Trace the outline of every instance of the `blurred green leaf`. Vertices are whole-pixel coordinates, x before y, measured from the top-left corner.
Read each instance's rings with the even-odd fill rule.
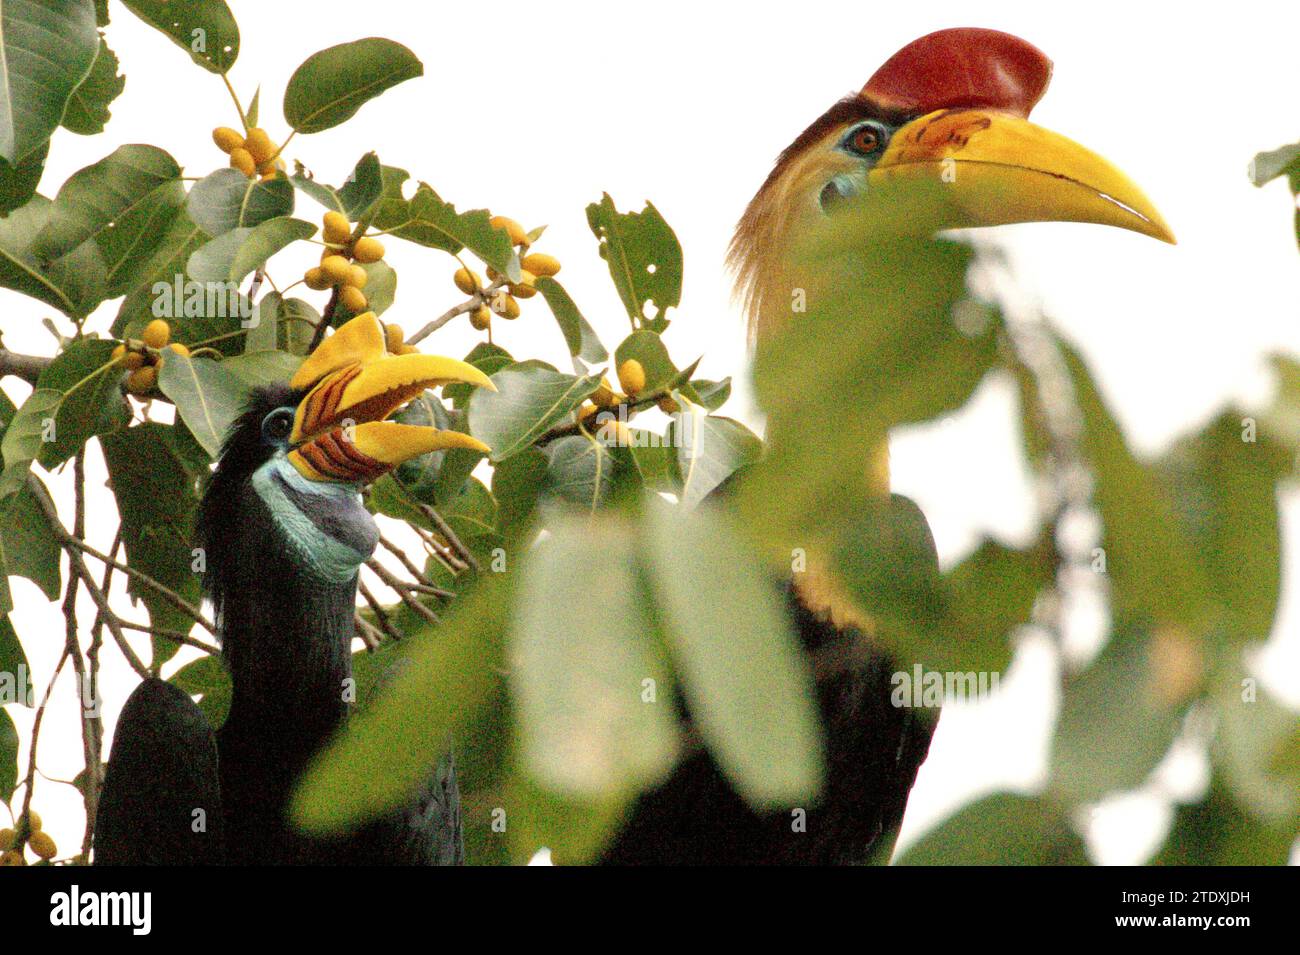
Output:
[[[593,799],[626,790],[639,791],[664,779],[675,760],[680,740],[668,677],[646,642],[651,626],[637,579],[632,528],[623,522],[551,521],[549,537],[529,553],[523,568],[512,643],[512,675],[522,767],[542,788],[563,796]],[[589,587],[588,570],[599,566],[601,586]]]
[[[675,462],[680,483],[680,499],[683,506],[695,507],[737,470],[758,460],[762,454],[762,441],[742,424],[730,418],[704,414],[702,407],[686,404],[670,425],[666,434],[668,443],[676,449]]]
[[[418,57],[402,44],[385,38],[371,37],[330,47],[313,54],[296,69],[286,85],[283,107],[285,121],[299,133],[314,133],[337,126],[353,116],[364,103],[402,82],[423,75],[423,67]]]
[[[50,601],[57,600],[62,587],[61,566],[61,550],[46,517],[30,487],[24,485],[11,502],[0,511],[0,542],[3,550],[5,570],[8,574],[25,577],[37,585]],[[0,665],[0,673],[13,672]],[[0,629],[9,626],[5,617]],[[5,639],[0,636],[0,650]],[[0,661],[6,655],[0,651]]]
[[[1199,803],[1179,805],[1176,810],[1173,825],[1163,847],[1151,861],[1152,865],[1187,867],[1194,866],[1232,866],[1287,865],[1296,835],[1295,825],[1268,824],[1243,810],[1229,794],[1221,778],[1215,776],[1205,797]]]
[[[611,492],[614,480],[615,462],[609,450],[602,441],[589,435],[567,435],[549,443],[544,449],[547,465],[543,491],[547,496],[594,512]]]
[[[822,784],[823,756],[811,669],[793,634],[775,582],[768,578],[731,523],[721,514],[703,509],[684,514],[665,505],[648,508],[643,540],[652,564],[649,569],[664,635],[691,714],[712,754],[733,786],[753,807],[786,808],[816,797]]]
[[[1201,649],[1191,639],[1170,629],[1151,632],[1130,622],[1117,623],[1105,648],[1085,671],[1066,679],[1050,758],[1051,790],[1071,803],[1095,802],[1110,793],[1137,788],[1162,760],[1178,733],[1187,708],[1201,681]]]
[[[1277,149],[1258,153],[1250,163],[1250,179],[1255,186],[1260,187],[1279,177],[1300,169],[1300,144],[1289,144]]]
[[[377,701],[351,720],[347,729],[309,768],[293,801],[293,818],[312,832],[343,830],[402,802],[427,775],[455,737],[479,719],[483,707],[503,681],[504,635],[511,588],[505,575],[489,574],[470,592],[460,597],[440,626],[429,628],[407,641],[408,660]]]
[[[1059,808],[1042,798],[1003,792],[987,796],[965,807],[934,828],[896,860],[897,865],[953,865],[976,866],[1005,865],[1084,865],[1088,862],[1083,844]]]

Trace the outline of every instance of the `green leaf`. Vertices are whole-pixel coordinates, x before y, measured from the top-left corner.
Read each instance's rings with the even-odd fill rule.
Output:
[[[106,295],[107,274],[103,258],[95,243],[85,243],[53,262],[42,261],[32,252],[31,243],[50,220],[53,202],[37,194],[25,205],[0,220],[0,285],[41,301],[74,318],[84,318]]]
[[[613,455],[601,440],[589,435],[569,435],[550,442],[545,449],[547,467],[543,491],[549,496],[594,512],[609,495],[614,487],[615,461]]]
[[[30,580],[52,601],[58,599],[62,584],[60,565],[61,551],[46,517],[30,487],[23,485],[13,499],[0,512],[0,538],[5,560],[5,569],[8,574],[21,576]],[[4,637],[0,633],[0,662],[4,656]],[[9,626],[6,618],[0,625],[0,631]],[[0,673],[15,672],[0,665]]]
[[[539,277],[534,285],[545,299],[565,339],[570,354],[593,364],[606,361],[608,353],[591,326],[583,316],[563,286],[552,277]]]
[[[408,639],[406,661],[379,699],[349,722],[348,727],[308,769],[293,800],[292,817],[309,830],[317,832],[343,830],[404,802],[442,756],[450,740],[479,719],[487,702],[494,698],[503,680],[506,610],[511,596],[505,576],[489,574],[469,593],[461,596],[442,623]]]
[[[175,404],[177,411],[198,442],[213,459],[218,457],[222,443],[230,426],[240,413],[247,398],[247,389],[235,376],[209,357],[192,358],[169,352],[163,356],[158,375],[158,388]]]
[[[1170,630],[1153,632],[1121,620],[1097,659],[1083,672],[1066,680],[1050,758],[1051,790],[1073,804],[1094,802],[1111,793],[1137,788],[1164,757],[1179,731],[1185,711],[1200,682],[1201,650],[1193,641]]]
[[[646,383],[639,393],[648,395],[667,389],[679,378],[680,372],[673,362],[659,334],[651,330],[641,329],[632,333],[616,347],[613,365],[615,370],[628,360],[637,360],[645,372]]]
[[[683,261],[682,251],[675,234],[654,206],[648,202],[641,213],[619,213],[607,192],[600,202],[587,206],[588,224],[599,242],[599,253],[606,261],[619,296],[633,322],[662,333],[669,323],[665,315],[667,309],[679,305],[682,279]],[[654,315],[646,315],[645,308],[650,301],[655,305]]]
[[[232,686],[229,673],[223,661],[218,656],[206,655],[184,666],[171,676],[168,681],[191,696],[199,696],[198,705],[205,715],[214,731],[220,729],[228,715],[232,694]]]
[[[671,694],[671,680],[646,637],[653,629],[638,582],[635,544],[630,525],[610,522],[564,521],[549,524],[550,537],[529,554],[523,570],[514,627],[511,673],[522,762],[529,775],[548,790],[569,797],[595,797],[627,790],[637,792],[661,781],[674,764],[679,746],[676,710]],[[589,587],[588,571],[600,567],[601,587]]]
[[[16,166],[0,158],[0,215],[5,215],[29,202],[34,196],[45,167],[49,144],[47,140],[20,160]]]
[[[16,787],[18,775],[17,759],[19,740],[16,729],[6,709],[0,706],[0,801],[8,802]]]
[[[120,368],[106,368],[116,343],[110,340],[85,339],[68,344],[42,372],[37,381],[37,388],[61,392],[62,398],[56,409],[55,426],[50,440],[43,443],[39,456],[40,464],[49,470],[69,459],[93,436],[125,426],[130,420],[130,409],[120,390],[122,374]]]
[[[1282,588],[1282,536],[1277,498],[1277,484],[1291,472],[1293,454],[1268,427],[1268,418],[1258,421],[1232,409],[1223,413],[1198,434],[1180,441],[1158,464],[1172,491],[1173,505],[1206,572],[1206,581],[1219,605],[1220,623],[1215,633],[1237,646],[1266,639],[1272,631]]]
[[[683,404],[683,410],[675,416],[666,434],[667,442],[676,449],[675,461],[680,481],[680,501],[684,507],[695,507],[738,469],[759,460],[763,450],[761,440],[742,424],[730,418],[703,414],[697,406]]]
[[[0,7],[0,158],[14,165],[45,143],[61,121],[68,100],[90,71],[100,43],[92,0],[66,0],[57,4],[32,0],[6,0]]]
[[[716,761],[737,791],[755,808],[789,808],[816,798],[823,780],[823,757],[812,672],[791,629],[776,586],[765,574],[726,517],[706,509],[687,513],[664,506],[649,508],[642,541],[652,560],[649,572],[660,610],[661,624],[688,707]]]
[[[900,865],[955,865],[978,866],[1005,865],[1087,865],[1085,847],[1057,806],[1041,798],[1003,792],[987,796],[965,807],[933,829],[895,861]]]
[[[395,195],[386,193],[374,208],[374,223],[376,227],[408,241],[455,254],[467,248],[489,265],[513,280],[520,278],[520,266],[506,231],[491,226],[489,211],[481,209],[458,213],[452,204],[444,202],[430,186],[422,182],[409,200],[401,198],[400,189]]]
[[[1261,819],[1242,808],[1231,796],[1221,777],[1216,774],[1205,797],[1197,803],[1178,806],[1169,835],[1164,846],[1149,863],[1153,865],[1186,867],[1207,866],[1283,866],[1288,864],[1296,834],[1294,825],[1276,823]]]
[[[196,64],[213,73],[224,74],[232,67],[238,57],[240,40],[237,24],[227,4],[222,0],[123,0],[124,5],[137,16],[166,35],[177,45],[186,50]]]
[[[318,229],[312,223],[288,217],[277,217],[263,222],[253,227],[240,227],[212,239],[191,254],[187,263],[186,270],[190,277],[200,282],[238,282],[251,272],[265,264],[271,257],[294,242],[311,237]]]
[[[509,535],[525,527],[536,508],[548,467],[548,458],[546,453],[536,448],[528,448],[497,465],[492,472],[492,493],[498,504],[498,524],[503,534]]]
[[[107,298],[123,294],[133,285],[138,260],[151,256],[186,200],[179,167],[169,154],[153,146],[127,145],[94,164],[80,170],[66,181],[50,208],[48,221],[32,244],[32,253],[43,262],[65,256],[90,239],[99,249],[107,270]]]
[[[732,387],[731,377],[727,377],[719,381],[698,379],[690,383],[696,394],[698,403],[710,411],[715,411],[724,404],[730,398]]]
[[[552,861],[558,865],[582,865],[594,863],[616,832],[619,823],[626,815],[631,797],[620,792],[596,798],[565,797],[546,788],[530,777],[524,768],[516,766],[510,774],[504,793],[492,805],[504,810],[508,821],[505,836],[509,844],[511,864],[525,865],[542,846],[551,849]]]
[[[1300,170],[1300,144],[1290,144],[1277,149],[1258,153],[1250,163],[1249,172],[1252,183],[1258,188],[1277,178]]]
[[[282,175],[268,181],[248,177],[238,170],[226,168],[218,170],[203,178],[192,187],[186,201],[186,209],[192,221],[211,236],[218,236],[237,228],[254,226],[273,218],[291,215],[294,207],[294,188]]]
[[[0,477],[0,499],[7,498],[24,487],[31,465],[54,430],[56,411],[63,394],[55,390],[34,389],[10,422],[0,443],[0,454],[4,462],[4,470]]]
[[[250,388],[263,386],[274,383],[287,383],[301,364],[302,358],[280,350],[259,350],[251,351],[224,359],[219,366]]]
[[[101,37],[98,51],[89,74],[74,91],[68,102],[61,121],[62,127],[81,135],[93,135],[102,132],[111,115],[108,107],[122,92],[126,82],[125,77],[118,74],[119,60]]]
[[[367,301],[367,310],[372,311],[379,315],[386,311],[393,303],[395,299],[398,278],[396,271],[383,260],[360,265],[368,275],[364,290]]]
[[[1104,524],[1103,546],[1115,612],[1120,616],[1139,618],[1146,616],[1162,623],[1179,623],[1195,631],[1205,622],[1211,591],[1195,558],[1192,545],[1176,520],[1170,493],[1151,468],[1132,456],[1119,426],[1111,414],[1080,355],[1065,343],[1058,342],[1074,385],[1075,397],[1083,417],[1082,449],[1095,474],[1094,500]]]
[[[122,539],[128,564],[173,590],[192,604],[199,603],[200,575],[194,570],[191,538],[194,515],[198,503],[197,478],[175,454],[170,433],[173,428],[153,421],[103,436],[100,441],[121,520]],[[127,592],[144,603],[153,626],[189,632],[194,622],[150,588],[130,578]],[[153,638],[155,669],[177,652],[178,645],[161,637]]]
[[[526,447],[575,410],[599,385],[599,376],[582,377],[563,374],[539,362],[530,361],[512,365],[491,376],[498,391],[477,390],[469,403],[468,422],[471,434],[492,448],[491,461],[502,461]]]
[[[423,66],[414,53],[400,43],[383,38],[371,37],[327,48],[312,55],[295,70],[286,87],[283,106],[285,119],[299,133],[315,133],[338,125],[353,116],[362,105],[395,85],[423,74]]]
[[[131,332],[137,333],[156,316],[153,311],[160,289],[184,280],[185,266],[190,255],[207,242],[209,237],[191,220],[183,208],[176,216],[151,255],[138,261],[133,288],[121,305],[112,327],[113,334],[121,339]],[[187,329],[200,323],[193,321],[200,315],[189,315],[185,324]],[[182,294],[182,308],[171,310],[174,316],[184,315]],[[173,340],[191,341],[198,339],[186,338],[174,333]]]
[[[362,156],[337,194],[342,210],[350,221],[358,221],[380,197],[382,190],[382,180],[381,167],[376,153],[372,151]]]
[[[25,671],[30,672],[26,655],[8,613],[0,617],[0,674],[7,674],[16,681],[18,674]],[[29,682],[27,694],[19,693],[16,684],[8,701],[31,707],[35,706],[34,691]]]

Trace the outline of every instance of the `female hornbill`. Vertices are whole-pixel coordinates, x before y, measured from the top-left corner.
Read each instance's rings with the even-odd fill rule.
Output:
[[[834,104],[786,148],[738,223],[729,255],[757,342],[799,319],[790,292],[855,288],[834,257],[806,257],[804,250],[846,243],[889,243],[889,236],[927,236],[943,229],[1053,220],[1113,225],[1173,243],[1172,233],[1149,201],[1124,174],[1092,151],[1026,120],[1049,83],[1051,63],[1038,49],[1017,37],[991,30],[967,28],[934,32],[905,46],[877,70],[861,91]],[[706,753],[690,758],[656,791],[642,798],[606,856],[606,862],[821,863],[887,861],[918,769],[926,757],[937,714],[890,705],[891,676],[896,668],[884,653],[876,652],[854,672],[820,682],[819,696],[829,767],[820,804],[808,808],[802,827],[793,826],[791,812],[756,813],[736,794]],[[828,564],[809,553],[809,568],[789,586],[791,608],[806,649],[844,642],[845,630],[870,641],[870,613],[854,604]],[[888,495],[888,446],[880,448],[867,480],[875,494]],[[910,511],[911,524],[933,553],[925,521],[908,501],[895,496],[888,506]]]
[[[211,601],[233,689],[228,719],[215,735],[190,697],[157,678],[144,681],[129,698],[117,725],[97,820],[94,851],[99,864],[264,863],[366,863],[450,864],[462,862],[458,788],[448,756],[409,805],[344,838],[317,841],[295,832],[284,818],[290,791],[307,762],[345,718],[348,708],[353,622],[359,568],[376,547],[379,531],[361,501],[358,489],[413,456],[444,448],[488,449],[466,434],[384,420],[426,389],[454,381],[493,388],[487,376],[464,362],[425,354],[388,355],[383,328],[371,312],[344,324],[305,360],[288,385],[257,389],[229,433],[200,505],[196,538],[205,560],[204,591]]]

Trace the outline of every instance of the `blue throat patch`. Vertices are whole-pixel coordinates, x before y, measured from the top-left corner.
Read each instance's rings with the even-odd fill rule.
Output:
[[[358,491],[352,485],[315,482],[305,477],[280,453],[253,472],[252,486],[266,506],[273,520],[294,553],[296,563],[320,580],[331,583],[343,583],[353,578],[364,561],[370,557],[378,540],[378,528],[360,503]]]

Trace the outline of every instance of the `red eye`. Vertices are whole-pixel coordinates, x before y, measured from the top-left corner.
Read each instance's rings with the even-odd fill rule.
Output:
[[[863,127],[853,133],[850,143],[852,149],[861,154],[867,154],[877,150],[880,141],[878,133],[870,127]]]

